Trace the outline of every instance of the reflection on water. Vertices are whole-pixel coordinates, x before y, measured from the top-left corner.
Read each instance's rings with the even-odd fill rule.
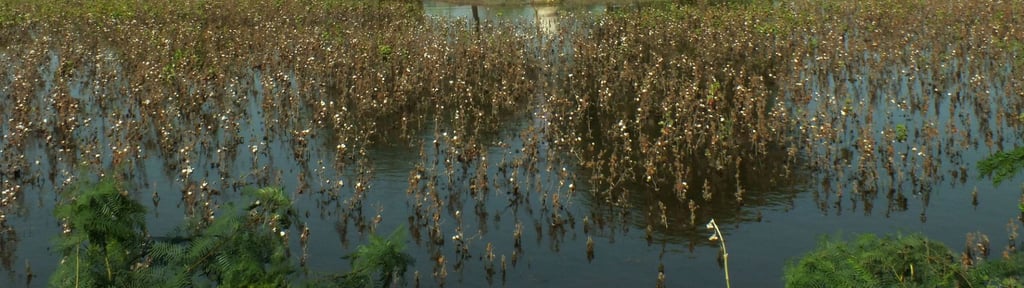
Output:
[[[311,229],[307,267],[315,271],[345,271],[349,265],[338,258],[365,241],[368,232],[407,227],[418,274],[426,286],[622,286],[653,282],[661,265],[670,267],[672,279],[710,285],[721,280],[712,243],[707,242],[703,222],[714,216],[729,238],[736,275],[748,275],[737,280],[754,286],[778,279],[784,259],[806,251],[817,233],[846,229],[850,232],[888,231],[892,227],[924,230],[949,229],[938,238],[953,244],[962,232],[986,226],[957,219],[969,204],[961,190],[984,185],[968,177],[969,166],[988,152],[1021,143],[1009,120],[993,121],[986,116],[1014,105],[998,96],[1007,93],[1013,72],[1009,63],[952,56],[929,67],[879,63],[876,55],[865,55],[835,71],[820,72],[834,64],[807,58],[794,83],[781,83],[785,108],[801,117],[792,133],[800,136],[793,146],[735,144],[740,156],[713,166],[712,147],[680,156],[679,166],[696,167],[687,174],[650,180],[643,175],[613,175],[630,159],[611,159],[609,165],[592,165],[580,157],[611,155],[621,148],[599,135],[579,136],[592,145],[568,148],[557,143],[551,131],[570,131],[571,124],[552,119],[552,90],[576,91],[561,82],[534,75],[537,86],[515,92],[517,97],[542,99],[504,111],[493,130],[465,124],[485,121],[483,114],[459,107],[426,112],[421,127],[378,126],[381,142],[361,146],[334,136],[344,127],[307,128],[324,102],[291,101],[301,79],[295,71],[267,71],[255,66],[221,84],[230,100],[201,99],[192,104],[198,113],[184,111],[163,123],[142,114],[149,105],[123,92],[128,84],[117,55],[95,58],[111,70],[73,75],[71,82],[54,81],[63,55],[52,51],[37,71],[43,82],[25,107],[34,107],[31,121],[61,121],[29,134],[21,144],[0,143],[4,210],[0,217],[0,258],[6,283],[24,283],[30,271],[45,279],[57,264],[48,247],[60,224],[50,216],[59,190],[88,168],[122,175],[136,198],[146,200],[151,235],[166,235],[188,215],[208,215],[247,186],[279,185],[291,192],[303,225]],[[545,34],[559,34],[566,13],[601,14],[611,8],[606,4],[566,7],[546,5],[472,6],[424,0],[425,13],[443,18],[462,18],[476,25],[501,18],[531,21]],[[14,108],[4,107],[0,131],[6,135],[18,128]],[[621,119],[591,119],[594,134],[620,128]],[[1007,195],[984,195],[982,203],[1015,201],[1010,189],[994,190]],[[74,109],[57,104],[53,96],[66,89]],[[711,189],[743,195],[741,199],[708,196]],[[896,125],[910,128],[905,140],[894,141]],[[1004,214],[995,213],[982,221],[1002,223]],[[0,100],[13,99],[12,92],[0,89]],[[469,85],[456,78],[447,85]],[[551,72],[553,78],[574,76]],[[39,279],[29,286],[45,285]]]
[[[600,15],[609,11],[629,6],[638,6],[642,2],[630,2],[624,5],[621,1],[606,3],[570,5],[561,5],[546,3],[487,5],[459,4],[445,1],[425,0],[422,4],[426,15],[451,19],[463,19],[471,21],[478,26],[481,22],[494,21],[522,21],[534,24],[541,31],[546,34],[555,34],[559,32],[560,14],[564,13]]]
[[[881,212],[888,216],[895,212],[918,207],[922,222],[926,222],[928,205],[936,186],[956,187],[967,183],[974,173],[974,164],[989,153],[1014,147],[1021,138],[1009,121],[992,121],[1001,118],[1003,107],[1016,105],[1006,97],[1011,75],[1012,63],[986,59],[952,58],[936,65],[880,65],[868,60],[862,65],[852,65],[835,73],[805,74],[804,93],[822,95],[810,100],[803,113],[814,115],[806,126],[821,129],[834,129],[835,133],[808,148],[816,150],[815,154],[834,155],[820,160],[815,165],[824,167],[826,172],[817,179],[822,182],[822,190],[815,193],[821,210],[841,213],[847,205],[866,214]],[[831,143],[869,143],[879,139],[877,148],[864,145],[844,146]],[[988,76],[983,79],[968,80],[968,73],[981,73]],[[879,195],[885,195],[884,207],[875,203]],[[921,205],[911,205],[908,201],[920,201]],[[848,193],[848,201],[843,201],[844,191]],[[817,65],[814,60],[808,60],[809,65]],[[828,117],[824,115],[841,115],[846,117]],[[865,55],[865,59],[872,59],[874,55]],[[922,51],[927,56],[934,51]]]

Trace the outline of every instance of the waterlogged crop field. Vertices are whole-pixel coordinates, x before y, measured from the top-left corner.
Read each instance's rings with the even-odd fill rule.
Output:
[[[1024,145],[1024,4],[1020,1],[802,1],[717,5],[624,5],[585,9],[544,6],[545,18],[491,17],[433,17],[425,4],[297,0],[265,1],[43,1],[0,2],[0,241],[0,278],[6,287],[46,286],[57,268],[75,261],[50,246],[80,228],[54,214],[55,207],[76,201],[75,184],[108,176],[123,183],[120,192],[145,206],[145,236],[164,240],[184,223],[214,223],[228,203],[242,202],[242,191],[255,187],[280,187],[295,208],[289,225],[273,230],[286,245],[291,270],[284,283],[298,284],[317,275],[350,271],[352,263],[342,258],[377,236],[399,231],[415,263],[401,277],[407,285],[428,287],[649,286],[724,286],[719,242],[710,241],[705,224],[714,218],[729,246],[730,281],[738,286],[781,286],[784,264],[810,250],[822,234],[920,232],[960,251],[966,236],[970,252],[981,239],[994,256],[1016,244],[1022,178],[1011,178],[997,187],[978,174],[976,163],[988,155]],[[133,272],[159,265],[144,255],[128,262]],[[989,253],[964,253],[983,260]],[[473,16],[488,8],[472,6]]]

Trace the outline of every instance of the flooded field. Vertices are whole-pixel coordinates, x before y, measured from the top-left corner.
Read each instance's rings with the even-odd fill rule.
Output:
[[[294,203],[298,224],[282,232],[300,269],[293,281],[318,273],[341,273],[352,268],[344,257],[375,234],[404,229],[415,265],[404,275],[410,286],[435,287],[725,286],[718,246],[704,225],[714,218],[728,242],[730,279],[738,287],[781,286],[783,266],[813,248],[820,234],[920,232],[959,250],[968,232],[985,232],[999,251],[1020,213],[1024,177],[1012,178],[995,187],[978,173],[976,163],[990,154],[1024,145],[1024,26],[1020,1],[949,1],[939,4],[920,3],[797,1],[791,3],[707,6],[646,3],[555,5],[478,5],[425,1],[418,5],[394,4],[356,5],[294,0],[268,6],[244,1],[237,5],[201,1],[137,7],[91,5],[69,13],[21,6],[22,15],[1,14],[0,87],[0,265],[0,287],[45,287],[62,258],[51,246],[67,227],[52,211],[68,198],[60,193],[77,181],[113,174],[147,210],[147,234],[168,235],[188,219],[214,220],[218,210],[250,187],[280,186]],[[176,6],[176,13],[163,13],[159,5]]]

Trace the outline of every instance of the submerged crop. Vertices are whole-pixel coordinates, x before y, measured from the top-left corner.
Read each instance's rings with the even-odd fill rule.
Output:
[[[526,281],[517,276],[551,251],[597,264],[616,258],[617,245],[642,229],[641,242],[672,252],[671,245],[686,243],[690,252],[708,243],[702,224],[713,218],[722,225],[762,220],[762,210],[789,209],[806,194],[824,215],[858,212],[888,215],[917,209],[925,222],[933,190],[966,185],[971,165],[966,159],[1020,143],[1021,109],[1020,20],[1017,2],[950,1],[941,3],[798,1],[785,4],[608,6],[600,16],[577,10],[548,16],[545,28],[530,21],[493,20],[500,10],[470,9],[472,18],[450,19],[426,16],[422,6],[397,3],[298,0],[274,1],[76,1],[46,1],[4,1],[0,14],[0,60],[0,117],[0,242],[16,246],[18,235],[10,219],[24,217],[39,193],[67,190],[77,169],[116,176],[137,188],[132,196],[153,199],[149,210],[180,213],[210,225],[222,216],[215,213],[247,186],[283,185],[305,223],[288,238],[306,251],[319,247],[346,249],[383,225],[404,224],[416,250],[415,283],[449,285],[479,271],[485,282]],[[663,285],[674,277],[673,267],[650,267],[651,280]],[[300,264],[325,263],[314,253],[304,253]],[[987,194],[974,192],[972,201],[985,203]],[[16,269],[18,261],[3,260],[5,269]]]

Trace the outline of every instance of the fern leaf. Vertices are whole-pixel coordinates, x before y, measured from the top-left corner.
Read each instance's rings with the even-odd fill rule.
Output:
[[[994,184],[998,185],[1003,181],[1012,177],[1017,174],[1020,169],[1024,168],[1024,145],[1008,152],[998,152],[989,156],[978,163],[979,170],[982,177],[987,177],[992,176]]]

